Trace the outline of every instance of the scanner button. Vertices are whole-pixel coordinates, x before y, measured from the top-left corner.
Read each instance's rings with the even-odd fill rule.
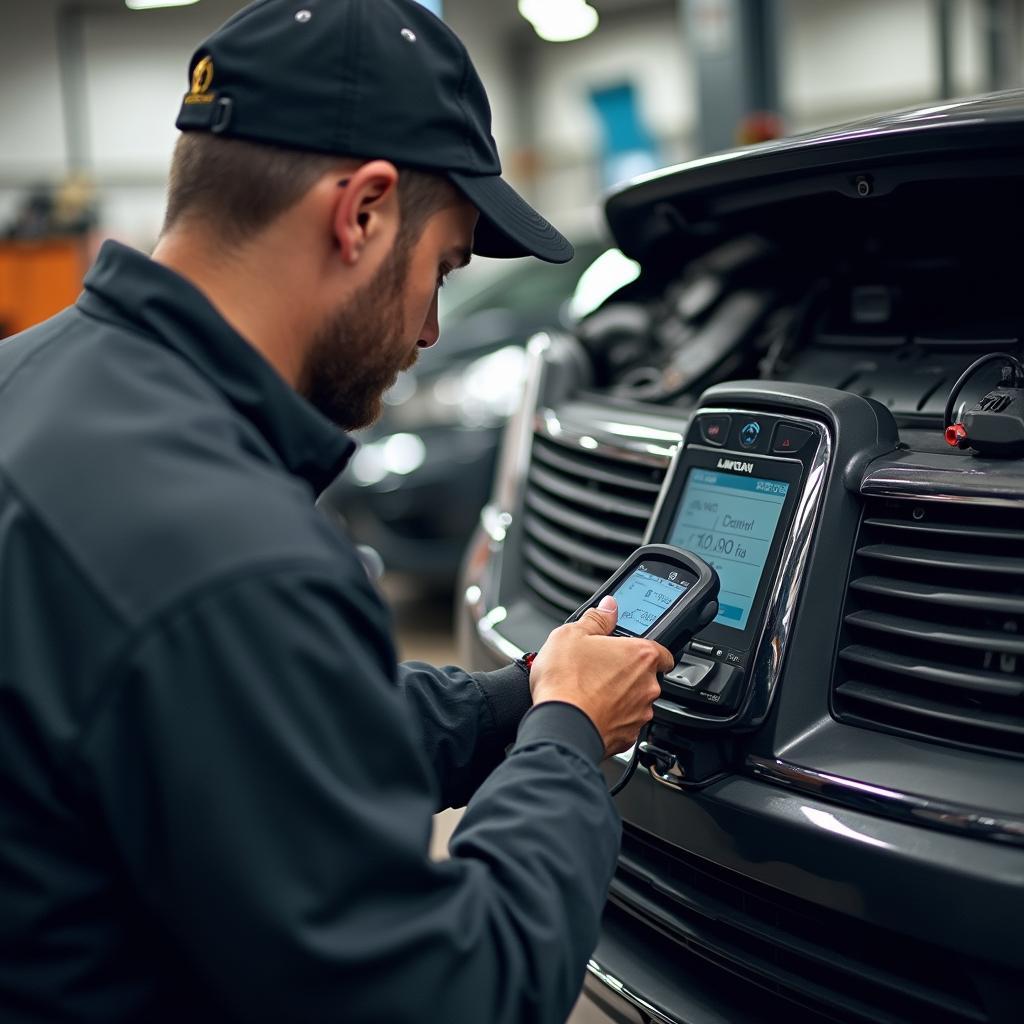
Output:
[[[740,445],[746,448],[753,448],[757,443],[761,434],[761,424],[755,420],[751,420],[743,425],[740,429],[739,436]]]
[[[699,421],[701,437],[705,443],[715,446],[725,446],[731,425],[731,418],[727,416],[702,416]]]
[[[707,684],[701,687],[702,691],[707,694],[718,695],[723,694],[731,682],[737,677],[739,670],[729,667],[722,666],[716,674],[709,680]]]
[[[707,604],[701,613],[698,625],[698,630],[702,629],[711,623],[718,614],[719,610],[719,604],[717,600],[713,600]],[[710,652],[713,648],[708,644],[706,649]]]
[[[775,430],[772,445],[772,452],[780,454],[795,453],[801,450],[811,438],[813,433],[809,430],[792,424],[780,423]]]
[[[690,648],[693,652],[706,655],[711,654],[714,650],[713,645],[695,640],[690,642]]]
[[[703,662],[698,664],[680,664],[663,676],[666,682],[691,689],[697,688],[712,671],[715,665]]]

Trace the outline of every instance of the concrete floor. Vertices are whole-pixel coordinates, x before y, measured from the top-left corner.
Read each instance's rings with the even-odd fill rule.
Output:
[[[449,598],[420,593],[399,581],[385,578],[382,585],[391,603],[395,618],[399,659],[404,660],[420,660],[439,665],[458,663],[454,639],[452,603]],[[446,811],[436,816],[432,841],[432,855],[439,858],[447,856],[447,843],[461,816],[462,811]],[[566,1024],[614,1024],[611,1019],[591,1005],[588,1001],[581,999]]]

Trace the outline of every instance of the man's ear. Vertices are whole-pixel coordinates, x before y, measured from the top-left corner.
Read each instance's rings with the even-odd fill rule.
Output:
[[[397,191],[399,173],[394,164],[384,160],[372,160],[339,180],[337,200],[334,209],[333,227],[335,238],[342,260],[349,264],[356,264],[366,249],[372,245],[383,241],[389,246],[398,229],[399,211]]]

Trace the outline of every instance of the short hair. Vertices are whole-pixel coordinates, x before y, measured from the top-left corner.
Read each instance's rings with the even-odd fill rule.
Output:
[[[362,159],[316,153],[234,138],[225,138],[202,132],[184,132],[177,141],[170,170],[164,232],[188,220],[197,219],[217,230],[229,243],[239,244],[252,238],[300,200],[322,176],[347,164],[358,166]],[[414,243],[430,216],[455,202],[458,193],[453,184],[442,175],[400,165],[398,188],[400,218],[399,245]]]

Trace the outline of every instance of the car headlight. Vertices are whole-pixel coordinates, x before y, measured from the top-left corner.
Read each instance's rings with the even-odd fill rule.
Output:
[[[450,426],[468,428],[480,428],[500,425],[514,412],[521,396],[527,362],[525,348],[510,345],[433,377],[418,378],[411,388],[412,377],[401,379],[384,398],[388,406],[387,423],[389,429],[418,430],[433,426]]]

